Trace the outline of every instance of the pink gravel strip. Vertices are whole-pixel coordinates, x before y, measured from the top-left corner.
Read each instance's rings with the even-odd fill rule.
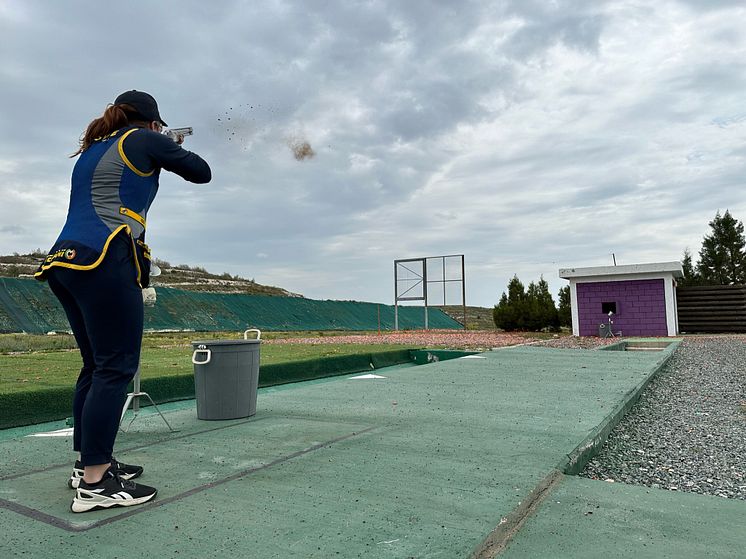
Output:
[[[360,334],[289,338],[263,340],[263,343],[274,344],[363,344],[367,345],[380,344],[398,344],[419,347],[441,347],[484,350],[494,348],[525,344],[562,349],[590,349],[618,342],[619,338],[578,337],[567,335],[558,335],[552,339],[538,340],[529,334],[491,331],[429,330],[409,330],[396,332],[387,331],[380,334]]]
[[[384,332],[380,334],[362,334],[326,336],[310,338],[290,338],[267,340],[263,343],[284,344],[326,344],[330,343],[349,344],[398,344],[422,347],[429,347],[444,346],[454,348],[483,348],[501,347],[526,343],[533,339],[518,334],[489,331],[429,330],[409,330],[396,332]]]
[[[574,336],[564,336],[546,340],[537,341],[535,345],[560,349],[592,349],[620,342],[620,338],[579,337]]]

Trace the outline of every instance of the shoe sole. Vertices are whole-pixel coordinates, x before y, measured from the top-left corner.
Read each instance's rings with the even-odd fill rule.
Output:
[[[157,491],[149,495],[138,498],[125,500],[117,500],[113,499],[107,503],[98,503],[92,504],[85,501],[78,500],[77,497],[72,501],[71,508],[72,512],[76,513],[80,513],[98,510],[104,510],[117,507],[124,507],[133,506],[145,503],[155,497],[157,493]]]

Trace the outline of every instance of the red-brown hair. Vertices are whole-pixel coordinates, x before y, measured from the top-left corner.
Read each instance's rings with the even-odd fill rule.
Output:
[[[88,126],[79,141],[79,149],[70,157],[75,157],[89,148],[92,143],[122,128],[135,123],[139,123],[143,120],[132,106],[125,104],[116,105],[110,104],[107,107],[102,116],[93,120]]]

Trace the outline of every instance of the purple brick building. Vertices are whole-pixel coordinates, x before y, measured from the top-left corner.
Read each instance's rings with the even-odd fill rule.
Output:
[[[598,337],[601,323],[616,335],[628,336],[674,336],[678,334],[678,323],[676,303],[676,278],[684,277],[680,262],[659,263],[583,268],[560,269],[559,276],[570,281],[573,335]]]

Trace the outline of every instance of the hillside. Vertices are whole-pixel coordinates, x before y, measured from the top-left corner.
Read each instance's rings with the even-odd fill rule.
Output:
[[[162,271],[160,276],[153,278],[152,286],[171,287],[184,290],[218,293],[239,293],[257,295],[296,297],[302,297],[302,295],[290,292],[282,288],[260,284],[250,279],[243,278],[226,273],[218,275],[207,272],[204,268],[197,266],[181,265],[173,266],[168,262],[156,259],[155,261]],[[16,254],[5,256],[0,256],[0,277],[12,277],[31,278],[46,254],[38,251],[28,254]]]
[[[496,329],[493,319],[493,308],[466,306],[466,330],[492,330]],[[452,306],[439,306],[433,307],[440,309],[452,318],[462,324],[464,321],[464,310],[462,306]]]

